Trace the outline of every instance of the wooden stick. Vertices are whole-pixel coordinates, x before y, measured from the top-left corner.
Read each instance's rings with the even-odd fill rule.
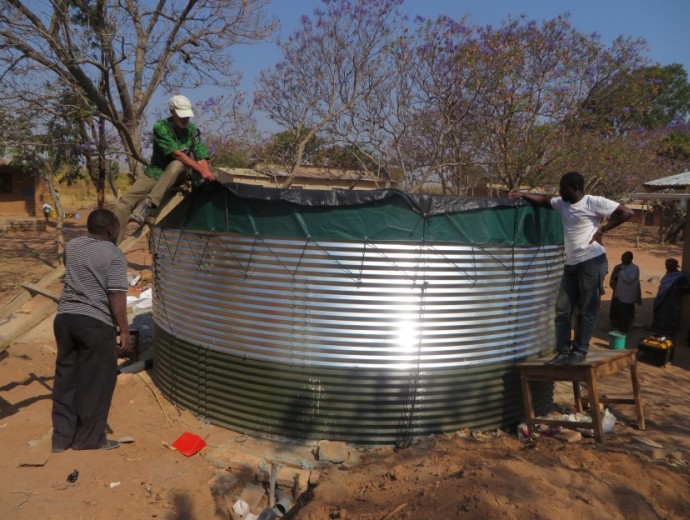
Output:
[[[32,296],[39,294],[51,299],[56,302],[59,302],[60,297],[53,292],[46,289],[35,284],[24,282],[20,285],[32,294]]]
[[[6,325],[9,330],[0,336],[0,353],[4,352],[7,348],[11,346],[19,337],[28,332],[45,319],[52,315],[57,310],[57,304],[51,301],[44,304],[29,314],[24,315],[19,319]]]
[[[388,520],[392,518],[395,514],[399,512],[407,506],[407,503],[403,503],[389,513],[380,520]]]
[[[155,392],[155,391],[147,381],[142,377],[141,378],[141,374],[137,373],[137,375],[141,380],[149,389],[153,395],[164,414],[168,422],[170,427],[173,428],[173,425],[171,420],[167,413],[164,409],[160,400]]]

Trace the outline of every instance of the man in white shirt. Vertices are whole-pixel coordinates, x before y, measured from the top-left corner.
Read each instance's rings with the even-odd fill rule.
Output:
[[[623,205],[605,198],[584,194],[584,177],[579,172],[568,172],[561,177],[559,188],[560,198],[526,193],[511,193],[510,198],[522,198],[537,206],[557,210],[562,217],[566,259],[556,304],[556,354],[547,364],[577,364],[585,360],[589,347],[589,342],[594,331],[607,262],[602,240],[604,234],[633,217],[633,211]],[[575,308],[579,309],[579,325],[574,339],[571,343],[571,319]],[[604,218],[609,219],[605,225],[600,224]]]

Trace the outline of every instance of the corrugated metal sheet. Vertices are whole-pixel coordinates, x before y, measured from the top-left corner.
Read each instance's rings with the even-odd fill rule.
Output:
[[[553,305],[562,267],[562,246],[512,248],[508,246],[478,247],[451,244],[319,242],[158,229],[152,235],[156,274],[154,306],[156,373],[161,388],[173,399],[217,423],[247,433],[298,438],[329,438],[364,444],[397,443],[415,436],[461,428],[493,428],[514,425],[522,416],[522,401],[514,363],[553,349]],[[550,385],[534,393],[541,404],[548,400]]]
[[[644,186],[658,189],[663,188],[683,188],[690,187],[690,171],[679,174],[665,177],[646,182]]]

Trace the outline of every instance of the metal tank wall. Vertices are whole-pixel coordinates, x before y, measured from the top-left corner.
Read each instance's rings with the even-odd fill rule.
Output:
[[[343,440],[357,445],[405,444],[415,437],[463,428],[490,429],[513,426],[524,416],[516,362],[551,351],[553,343],[553,303],[562,270],[562,246],[476,246],[460,244],[343,242],[272,238],[232,233],[200,232],[155,228],[151,238],[155,261],[154,318],[155,376],[166,396],[213,422],[240,432],[282,438]],[[538,407],[550,400],[551,385],[535,390]]]

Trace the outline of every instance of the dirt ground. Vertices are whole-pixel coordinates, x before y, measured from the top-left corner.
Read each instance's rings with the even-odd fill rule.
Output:
[[[563,519],[678,519],[690,517],[690,383],[690,348],[678,344],[674,363],[665,367],[640,364],[640,375],[647,429],[639,432],[633,407],[621,404],[610,407],[618,422],[603,446],[588,437],[572,444],[545,435],[533,442],[520,442],[514,432],[458,432],[421,439],[413,447],[399,451],[388,448],[352,451],[349,461],[338,464],[316,462],[310,452],[312,445],[282,445],[249,437],[208,424],[175,407],[159,393],[149,373],[120,374],[109,419],[112,438],[132,437],[135,441],[112,451],[50,453],[50,401],[55,355],[51,318],[15,342],[0,358],[0,455],[4,470],[0,474],[0,519],[226,519],[241,487],[222,495],[213,495],[208,482],[218,471],[212,454],[220,448],[230,453],[263,457],[274,450],[290,453],[305,466],[312,466],[319,477],[285,518],[320,520],[446,519],[450,518]],[[0,307],[22,291],[21,281],[37,282],[56,266],[52,229],[44,233],[0,235]],[[650,331],[652,302],[668,256],[680,257],[680,246],[658,246],[650,229],[639,247],[634,246],[635,225],[626,224],[606,237],[611,269],[624,250],[632,250],[642,273],[643,306],[637,308],[636,327],[629,333],[628,346],[634,346]],[[188,458],[166,446],[184,432],[196,433],[206,441],[207,448]],[[592,349],[607,348],[610,290],[604,298]],[[601,393],[629,395],[630,377],[625,371],[603,380]],[[144,239],[127,255],[132,269],[145,274],[152,262]],[[558,383],[555,402],[565,409],[572,405],[571,386]],[[83,232],[85,219],[67,222],[67,238]],[[30,312],[44,297],[38,297],[19,312]],[[76,483],[67,483],[67,476],[76,469],[80,474]]]

